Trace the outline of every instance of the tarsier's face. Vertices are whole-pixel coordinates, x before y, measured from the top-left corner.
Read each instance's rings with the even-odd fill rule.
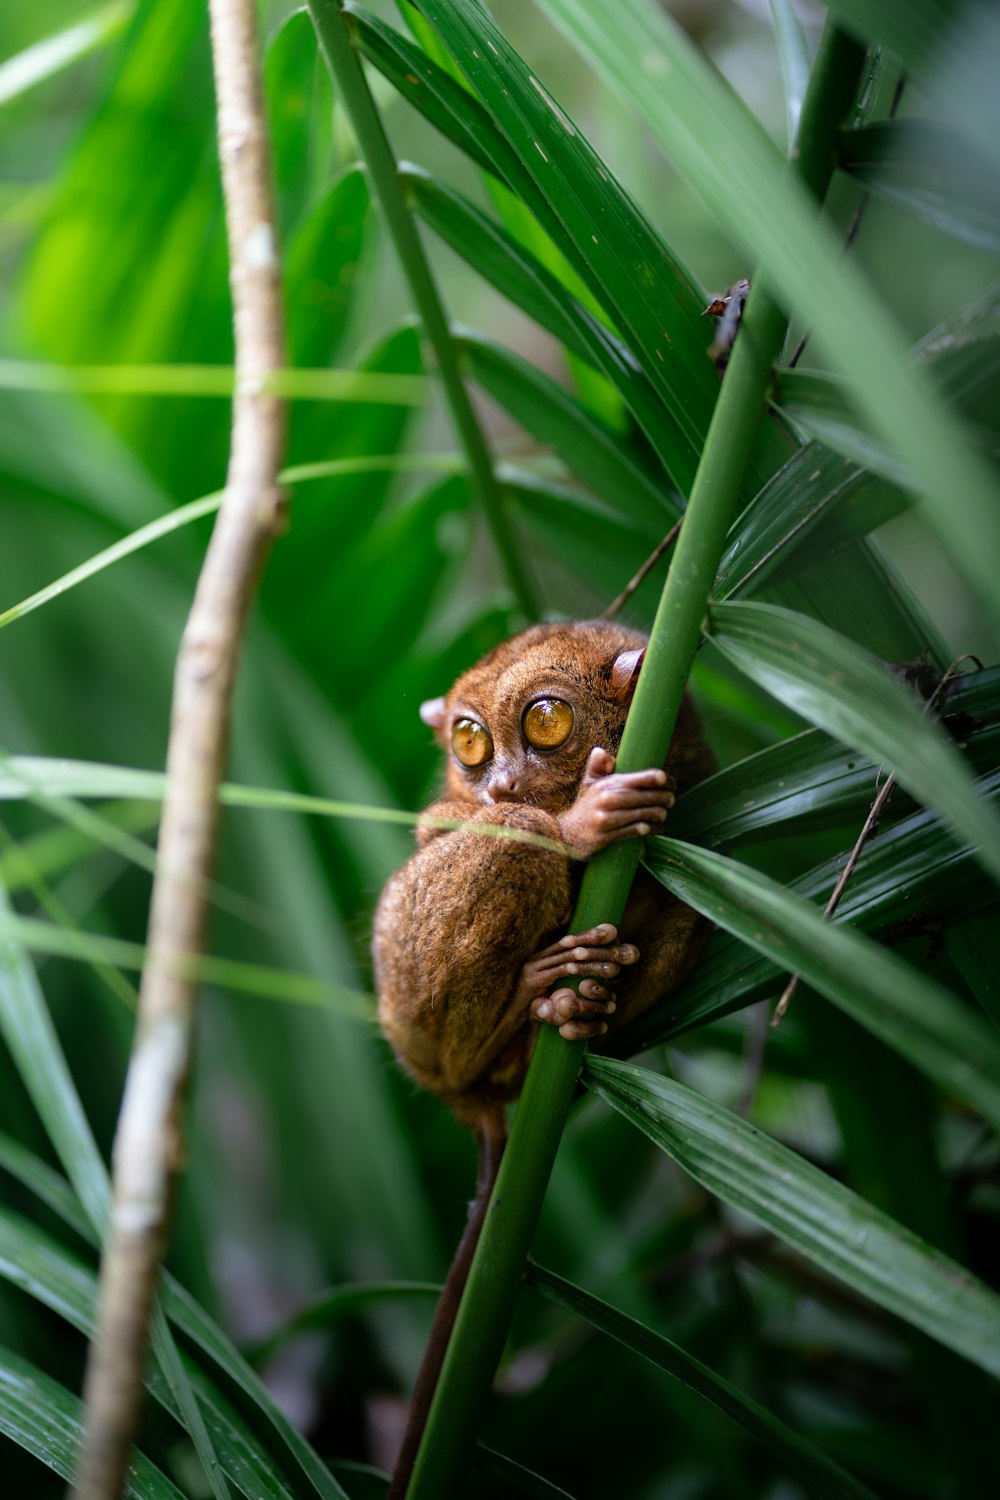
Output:
[[[590,743],[584,744],[588,715],[576,704],[570,684],[552,680],[545,691],[535,693],[523,702],[519,696],[511,700],[501,693],[494,704],[486,705],[474,695],[460,695],[448,706],[447,743],[453,768],[448,777],[459,776],[472,795],[479,801],[519,801],[542,806],[561,805],[566,780],[578,782]]]
[[[517,801],[558,813],[571,804],[595,744],[615,753],[624,723],[628,697],[612,682],[616,662],[641,650],[642,638],[619,627],[587,625],[536,628],[506,643],[460,677],[446,697],[423,705],[422,716],[436,731],[448,754],[447,780],[449,793],[482,802]]]

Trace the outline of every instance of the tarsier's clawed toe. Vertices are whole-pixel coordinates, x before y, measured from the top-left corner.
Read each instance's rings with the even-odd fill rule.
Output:
[[[579,994],[568,988],[556,990],[551,996],[542,996],[532,1004],[531,1015],[540,1022],[556,1026],[565,1040],[583,1040],[604,1035],[608,1028],[605,1018],[615,1012],[616,1003],[612,992],[595,980],[583,980]]]

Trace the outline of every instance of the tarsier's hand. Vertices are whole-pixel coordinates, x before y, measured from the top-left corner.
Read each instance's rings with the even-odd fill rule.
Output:
[[[639,950],[632,944],[617,943],[617,930],[612,924],[602,924],[581,934],[567,935],[532,957],[523,967],[518,990],[518,1000],[529,1005],[529,1013],[535,1020],[558,1027],[561,1035],[569,1041],[602,1035],[607,1030],[606,1016],[613,1014],[616,1007],[614,994],[601,980],[615,978],[622,966],[635,963],[639,957]],[[555,983],[572,976],[582,976],[579,995],[567,988],[551,989]]]
[[[603,749],[595,746],[590,755],[574,804],[558,819],[561,836],[574,858],[588,858],[610,844],[624,838],[646,836],[664,821],[675,800],[668,773],[656,768],[630,773],[614,773],[615,758]]]

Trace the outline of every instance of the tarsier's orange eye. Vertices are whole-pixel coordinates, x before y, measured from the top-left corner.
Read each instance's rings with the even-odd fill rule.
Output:
[[[522,720],[525,737],[533,747],[545,750],[558,748],[570,737],[574,723],[574,710],[568,702],[554,698],[542,698],[531,704],[525,712]]]
[[[453,752],[460,763],[467,767],[477,767],[486,763],[493,756],[493,742],[487,729],[475,719],[463,718],[456,721],[452,730],[451,741]]]

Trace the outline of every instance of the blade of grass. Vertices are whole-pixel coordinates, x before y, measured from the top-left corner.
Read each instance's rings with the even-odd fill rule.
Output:
[[[441,1290],[441,1283],[400,1281],[386,1281],[343,1285],[317,1295],[301,1310],[248,1350],[247,1356],[253,1364],[263,1364],[280,1348],[309,1330],[328,1327],[339,1319],[371,1305],[401,1298],[439,1297]]]
[[[68,1181],[52,1168],[15,1140],[0,1131],[0,1166],[44,1203],[80,1237],[92,1245],[97,1246],[97,1237]]]
[[[773,403],[800,429],[863,468],[900,487],[913,491],[915,478],[909,465],[883,444],[851,404],[849,388],[843,380],[829,374],[797,369],[778,372],[772,397]],[[979,348],[959,350],[952,358],[935,362],[936,373],[940,374],[942,398],[950,398],[952,381],[983,395],[990,408],[981,414],[985,422],[969,421],[969,436],[985,459],[997,456],[995,394],[1000,362],[1000,338],[982,342]]]
[[[182,505],[131,533],[0,614],[0,629],[56,598],[122,559],[198,519],[216,513],[222,502],[223,492],[215,492]],[[458,472],[464,465],[457,456],[425,454],[421,455],[379,455],[345,458],[291,466],[283,470],[279,477],[283,485],[295,485],[334,476],[381,472]]]
[[[814,441],[799,450],[760,490],[734,525],[716,583],[715,598],[737,597],[757,589],[790,566],[801,568],[813,560],[827,562],[837,546],[869,532],[912,504],[911,496],[848,462]],[[956,359],[949,377],[951,391],[975,419],[988,423],[994,385],[993,363],[977,345],[997,338],[999,284],[995,282],[938,325],[916,344],[911,354],[918,360]]]
[[[569,351],[588,361],[612,383],[660,457],[668,474],[685,475],[691,462],[685,445],[675,443],[673,422],[665,419],[665,407],[631,352],[589,308],[576,299],[547,267],[503,228],[454,191],[417,167],[403,166],[401,176],[421,218],[493,286],[564,343]]]
[[[968,143],[938,121],[908,120],[885,121],[842,134],[838,165],[861,182],[866,190],[923,223],[928,223],[947,234],[994,255],[1000,253],[1000,184],[990,167],[969,150]]]
[[[787,1473],[796,1475],[812,1494],[833,1497],[874,1500],[873,1493],[818,1448],[672,1340],[536,1263],[528,1266],[527,1280],[542,1296],[584,1320],[635,1353],[657,1365],[720,1410],[775,1456]],[[589,1081],[593,1070],[589,1059],[585,1069]],[[600,1092],[595,1081],[590,1085]]]
[[[28,797],[27,777],[41,790],[101,798],[127,796],[162,802],[168,781],[165,773],[40,757],[8,757],[9,774],[0,762],[0,800],[14,800]],[[230,806],[291,812],[411,826],[425,818],[423,813],[337,801],[294,792],[221,783],[219,790],[220,802]],[[448,829],[471,829],[487,837],[509,838],[562,852],[562,846],[541,836],[466,820],[431,818],[429,825]]]
[[[344,1500],[343,1492],[311,1447],[276,1404],[273,1398],[242,1355],[193,1298],[169,1273],[164,1272],[161,1287],[164,1307],[171,1321],[236,1385],[276,1431],[322,1500]],[[0,1165],[19,1180],[89,1244],[97,1247],[99,1238],[83,1214],[68,1182],[14,1141],[0,1134]]]
[[[28,90],[56,75],[90,53],[113,42],[126,26],[135,9],[135,0],[113,0],[95,9],[71,26],[49,36],[5,60],[0,66],[0,105],[4,105]]]
[[[563,387],[512,352],[481,335],[464,330],[455,340],[459,357],[474,381],[540,441],[554,447],[568,467],[615,509],[623,509],[639,522],[666,529],[679,512],[678,498],[663,475],[658,480],[638,464],[619,437]]]
[[[20,1356],[7,1349],[0,1349],[0,1431],[65,1480],[72,1480],[83,1435],[83,1407],[75,1396]],[[186,1500],[180,1490],[140,1452],[136,1451],[126,1482],[125,1494],[137,1500]]]
[[[647,865],[672,893],[785,969],[800,973],[807,982],[944,1088],[969,1101],[1000,1131],[1000,1040],[980,1015],[904,960],[868,940],[843,923],[830,923],[811,903],[759,872],[714,853],[667,839],[654,840]]]
[[[374,1024],[374,1005],[371,996],[303,974],[210,955],[192,955],[184,960],[178,959],[176,968],[185,977],[244,993],[332,1011],[356,1021]],[[148,953],[144,945],[14,914],[0,907],[0,947],[17,943],[29,951],[60,956],[94,964],[111,963],[125,970],[141,971]]]
[[[476,1467],[487,1474],[493,1475],[524,1493],[535,1496],[540,1500],[574,1500],[567,1491],[515,1461],[480,1444],[476,1452]]]
[[[166,397],[192,396],[231,398],[235,388],[235,372],[231,366],[189,365],[53,365],[0,359],[0,389],[54,393],[77,392]],[[358,402],[421,406],[427,398],[428,380],[422,375],[393,375],[351,370],[285,369],[273,371],[259,382],[260,393],[301,400]]]
[[[710,607],[711,637],[729,659],[786,705],[827,732],[889,766],[901,784],[919,801],[939,814],[961,838],[978,848],[982,865],[1000,879],[1000,819],[974,793],[971,776],[959,754],[930,716],[922,713],[916,698],[867,652],[817,622],[776,606],[731,602]]]
[[[536,618],[537,608],[527,569],[512,537],[487,444],[462,379],[438,290],[398,179],[396,161],[346,28],[342,0],[330,0],[321,6],[317,0],[308,0],[308,7],[341,102],[350,119],[421,321],[434,351],[445,393],[505,575],[526,617]]]
[[[190,1380],[197,1387],[199,1406],[210,1423],[221,1461],[235,1486],[250,1500],[292,1500],[292,1493],[273,1458],[226,1399],[188,1357],[183,1360],[168,1335],[161,1308],[158,1338],[169,1346],[169,1373],[162,1374],[154,1364],[145,1381],[156,1400],[186,1426],[185,1415],[177,1388]],[[11,1212],[0,1208],[0,1275],[43,1304],[88,1337],[94,1335],[97,1281],[94,1271],[48,1235]]]
[[[21,920],[11,916],[5,892],[0,891],[0,1029],[36,1110],[96,1232],[103,1235],[111,1203],[109,1179],[81,1105],[36,976],[10,926]],[[179,1406],[217,1500],[228,1500],[229,1490],[218,1469],[218,1463],[192,1391],[183,1373],[177,1380],[172,1336],[162,1328],[153,1343],[157,1361],[173,1369]]]
[[[989,1372],[1000,1373],[1000,1299],[973,1275],[855,1194],[729,1110],[678,1083],[627,1063],[589,1056],[585,1076],[588,1086],[623,1114],[711,1192],[748,1215],[834,1275]]]
[[[810,67],[805,34],[790,0],[770,0],[771,13],[784,86],[787,121],[787,136],[790,155],[797,135],[799,118],[808,83]]]
[[[20,842],[12,842],[0,851],[0,884],[13,893],[40,880],[60,874],[96,850],[103,848],[103,840],[70,827],[53,827]],[[131,833],[147,833],[159,820],[159,809],[151,803],[128,800],[112,804],[105,813],[109,821]]]
[[[902,934],[921,931],[921,914],[928,913],[945,920],[956,919],[990,898],[970,848],[956,848],[952,838],[931,815],[922,810],[883,831],[865,848],[839,907],[836,919],[871,933],[895,929]],[[691,979],[658,1008],[624,1029],[614,1043],[615,1052],[630,1053],[711,1021],[762,998],[777,998],[784,960],[772,963],[726,933],[716,935]],[[821,907],[829,896],[844,865],[843,853],[820,863],[788,886],[792,892]],[[980,782],[980,793],[996,802],[1000,791],[1000,773],[994,773]],[[648,866],[654,869],[657,850],[650,845],[645,853]]]

